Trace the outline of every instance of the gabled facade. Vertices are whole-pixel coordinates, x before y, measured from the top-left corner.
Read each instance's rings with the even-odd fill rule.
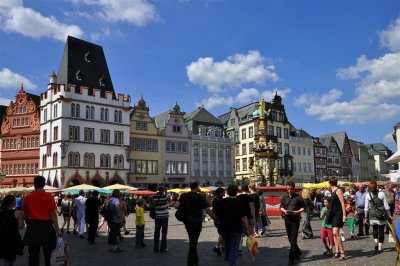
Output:
[[[145,101],[142,97],[133,108],[130,118],[130,168],[129,183],[135,187],[152,190],[156,190],[159,183],[163,183],[164,173],[164,165],[162,161],[162,152],[163,140],[160,132],[154,120],[149,113],[149,106],[147,106]]]
[[[374,176],[369,173],[368,166],[368,162],[371,158],[368,153],[368,149],[363,143],[352,140],[349,140],[351,147],[353,155],[352,161],[353,173],[353,181],[358,182],[369,181],[370,179],[371,181]]]
[[[127,183],[129,176],[129,165],[128,161],[130,121],[130,97],[115,93],[109,76],[107,64],[101,46],[71,37],[68,37],[58,74],[60,78],[53,72],[50,77],[50,81],[46,91],[41,96],[40,174],[46,178],[48,184],[58,187],[64,187],[84,183],[102,187],[109,184],[118,183]]]
[[[300,129],[300,130],[293,128],[290,133],[290,139],[289,137],[290,145],[290,154],[293,158],[293,181],[298,183],[303,182],[314,182],[315,180],[314,152],[314,144],[312,136],[305,131]]]
[[[184,119],[185,113],[180,111],[180,106],[177,104],[169,111],[160,114],[155,117],[156,124],[160,131],[163,138],[161,146],[163,162],[163,182],[167,184],[170,187],[180,187],[188,185],[191,182],[190,177],[190,171],[191,167],[190,162],[190,137],[188,128]]]
[[[248,181],[252,175],[254,160],[253,146],[255,142],[255,137],[258,136],[258,130],[260,113],[259,108],[259,103],[256,102],[237,109],[233,108],[227,113],[218,117],[223,123],[228,135],[233,139],[235,147],[234,149],[235,153],[235,179],[239,182]],[[264,120],[266,139],[267,143],[271,140],[274,144],[274,149],[277,155],[273,160],[272,169],[276,164],[278,172],[278,183],[283,183],[283,177],[288,177],[293,175],[292,164],[292,157],[289,152],[289,128],[290,126],[281,97],[276,94],[272,102],[266,102],[264,107],[265,111],[263,116]]]
[[[315,172],[316,182],[323,182],[324,180],[327,176],[328,175],[327,170],[327,150],[328,150],[327,146],[326,146],[321,143],[319,138],[314,138],[313,142],[314,142],[313,148],[314,150],[314,158]]]
[[[375,175],[378,179],[379,178],[383,175],[384,175],[388,174],[390,170],[394,170],[394,165],[388,164],[384,162],[386,160],[393,154],[391,150],[383,144],[379,143],[375,143],[373,144],[369,144],[367,145],[370,156],[374,158],[375,165],[374,167],[375,171]]]
[[[219,116],[219,120],[223,123],[227,136],[233,141],[234,171],[233,169],[236,182],[241,182],[245,181],[248,182],[251,174],[254,161],[253,147],[255,142],[256,126],[256,120],[253,116],[253,114],[258,108],[258,103],[255,102],[237,109],[232,107],[229,112],[223,115]]]
[[[2,171],[6,176],[0,185],[3,187],[28,186],[32,185],[34,176],[38,174],[39,166],[39,145],[40,125],[39,96],[26,93],[22,86],[17,94],[15,101],[10,102],[3,117],[1,128],[1,167]]]
[[[330,176],[336,176],[338,177],[343,176],[342,173],[341,165],[342,165],[341,161],[342,157],[340,149],[335,139],[331,136],[326,136],[328,137],[320,137],[319,139],[321,143],[327,147],[327,175]]]
[[[198,108],[198,109],[184,116],[186,122],[191,136],[191,142],[190,146],[191,152],[191,180],[195,180],[204,185],[227,185],[233,183],[234,179],[233,166],[233,156],[232,154],[233,140],[228,137],[224,130],[222,122],[215,117],[204,108]]]
[[[346,132],[339,132],[337,133],[322,135],[321,138],[325,137],[329,137],[332,136],[335,140],[337,143],[341,153],[341,175],[343,178],[350,179],[352,178],[352,158],[353,156],[349,140],[347,135]]]

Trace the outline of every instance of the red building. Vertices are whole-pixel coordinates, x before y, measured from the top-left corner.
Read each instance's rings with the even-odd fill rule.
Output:
[[[38,174],[39,160],[39,147],[40,125],[40,97],[36,95],[28,94],[24,90],[22,85],[14,101],[11,101],[3,117],[1,127],[1,147],[0,151],[1,155],[1,172],[5,175],[5,179],[0,183],[0,187],[30,186],[33,185],[33,177]]]

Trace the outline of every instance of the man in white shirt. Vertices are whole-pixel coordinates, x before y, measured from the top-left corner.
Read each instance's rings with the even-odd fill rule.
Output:
[[[86,199],[84,196],[84,192],[85,191],[81,190],[79,192],[79,197],[76,198],[73,203],[74,212],[76,213],[77,221],[77,222],[79,226],[79,237],[83,239],[84,239],[85,219],[85,207]]]

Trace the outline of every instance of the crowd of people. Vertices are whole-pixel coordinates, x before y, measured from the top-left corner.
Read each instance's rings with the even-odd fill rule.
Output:
[[[344,224],[347,222],[351,238],[369,236],[370,227],[372,226],[376,253],[383,253],[383,246],[385,235],[389,233],[388,223],[392,223],[395,208],[396,194],[393,184],[389,184],[384,188],[379,188],[376,181],[371,181],[367,187],[361,184],[356,193],[352,187],[345,188],[339,187],[337,178],[333,177],[328,180],[329,186],[326,190],[318,190],[312,195],[308,189],[303,189],[301,196],[295,193],[295,184],[290,182],[287,185],[287,194],[282,199],[280,207],[285,221],[285,225],[290,245],[289,260],[288,264],[293,265],[295,261],[300,259],[302,252],[297,244],[297,238],[301,220],[303,221],[302,232],[302,239],[313,238],[313,231],[310,224],[311,214],[315,212],[321,220],[320,237],[322,243],[326,249],[322,254],[330,256],[335,259],[345,260],[346,256],[343,242],[346,240],[343,229]],[[355,234],[355,226],[356,222],[358,226],[358,234]]]
[[[144,240],[145,222],[145,209],[154,208],[153,252],[168,253],[168,225],[171,206],[176,208],[183,215],[180,219],[184,224],[189,240],[187,266],[198,265],[200,259],[197,253],[198,241],[206,215],[213,219],[216,230],[216,244],[211,248],[217,255],[222,255],[229,266],[236,266],[237,256],[242,255],[243,238],[251,236],[257,239],[268,232],[269,219],[266,214],[265,196],[255,188],[255,184],[243,184],[240,188],[233,184],[225,188],[218,188],[213,194],[211,198],[200,191],[199,183],[190,183],[190,191],[179,196],[168,194],[164,185],[159,185],[157,194],[150,197],[141,197],[130,198],[116,188],[109,197],[99,195],[99,191],[80,192],[75,197],[69,193],[62,195],[52,195],[44,191],[45,177],[37,176],[34,180],[35,190],[23,198],[8,195],[2,200],[0,216],[2,222],[0,226],[7,226],[7,235],[0,233],[1,240],[7,236],[7,241],[0,241],[0,258],[4,259],[4,265],[13,265],[17,255],[22,255],[24,245],[28,246],[29,265],[39,265],[39,252],[42,247],[46,266],[50,264],[50,257],[56,246],[56,239],[66,233],[72,233],[85,240],[86,231],[88,244],[93,245],[102,227],[106,226],[110,254],[123,252],[119,244],[130,231],[126,228],[126,219],[131,212],[135,212],[135,249],[141,249],[147,247]],[[331,177],[328,188],[315,190],[303,189],[301,194],[296,193],[295,184],[289,181],[286,186],[287,192],[281,199],[280,209],[290,245],[287,264],[291,265],[301,258],[302,252],[298,245],[299,228],[304,242],[314,237],[311,220],[315,215],[321,220],[320,237],[325,249],[322,253],[335,259],[346,260],[344,244],[345,238],[343,226],[347,222],[351,238],[368,236],[371,225],[376,253],[382,252],[385,235],[388,231],[387,224],[392,221],[395,208],[396,194],[391,184],[383,189],[378,187],[376,181],[371,181],[367,188],[360,184],[356,192],[352,187],[342,188],[338,187],[336,178]],[[22,238],[19,232],[26,224],[26,233]],[[62,216],[62,223],[59,227],[57,216]],[[355,234],[355,225],[359,227]],[[0,227],[1,233],[5,229]]]

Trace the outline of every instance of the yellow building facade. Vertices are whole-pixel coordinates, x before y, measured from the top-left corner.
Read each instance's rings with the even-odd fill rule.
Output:
[[[154,190],[156,189],[158,184],[163,183],[162,143],[162,137],[153,118],[149,115],[149,108],[142,97],[133,108],[130,120],[130,168],[129,183],[134,186],[140,188]]]

